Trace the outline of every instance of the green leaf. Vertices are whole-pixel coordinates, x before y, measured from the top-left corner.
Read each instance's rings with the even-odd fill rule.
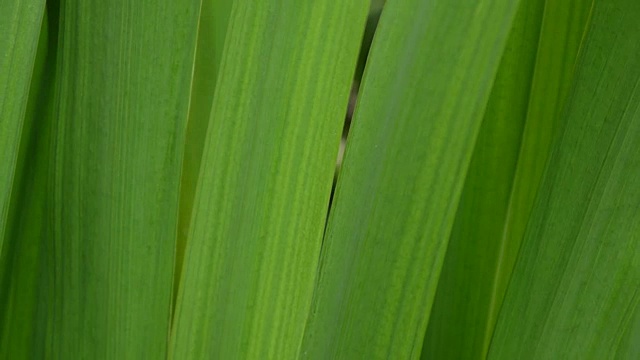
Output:
[[[2,87],[0,94],[0,254],[2,253],[4,236],[6,229],[6,225],[22,128],[28,100],[29,90],[37,49],[38,40],[44,9],[44,0],[23,1],[17,0],[4,0],[0,6],[0,54],[0,83]]]
[[[441,275],[423,350],[423,358],[481,359],[486,357],[495,322],[531,209],[552,139],[560,119],[558,110],[566,97],[592,0],[557,1],[523,0],[514,24],[474,151]]]
[[[39,326],[47,332],[46,359],[160,359],[166,357],[170,315],[175,244],[177,229],[179,185],[200,1],[196,0],[172,1],[122,1],[62,1],[60,9],[57,63],[53,113],[54,123],[47,187],[49,195],[47,214],[46,271],[50,272],[46,284],[47,322]]]
[[[519,250],[548,158],[558,127],[564,120],[561,115],[561,111],[565,104],[574,77],[576,61],[581,44],[590,23],[590,16],[594,0],[546,0],[544,16],[530,97],[526,123],[521,146],[502,240],[502,253],[498,271],[499,277],[495,291],[499,299],[506,289],[511,271]]]
[[[227,26],[233,0],[203,0],[200,14],[194,71],[192,82],[188,122],[186,131],[185,148],[180,187],[180,204],[174,280],[174,299],[177,294],[192,211],[195,196],[197,181],[199,176],[203,149],[210,117],[216,83],[222,55]]]
[[[494,285],[502,235],[527,112],[545,0],[522,0],[500,65],[473,153],[448,246],[424,342],[422,359],[481,359],[485,357],[493,328],[491,316],[494,307],[492,292]]]
[[[202,161],[172,333],[171,357],[177,359],[189,358],[252,359],[291,359],[297,355],[312,295],[314,280],[342,126],[367,11],[368,0],[334,2],[327,0],[309,2],[272,0],[259,1],[235,0],[231,16]]]
[[[440,270],[473,147],[517,6],[517,1],[486,0],[478,2],[452,1],[388,0],[386,4],[374,40],[355,117],[329,220],[321,261],[319,278],[301,352],[302,358],[321,359],[385,358],[406,359],[419,357]]]
[[[576,67],[576,76],[563,117],[556,144],[553,148],[517,263],[499,316],[489,355],[490,359],[538,359],[561,358],[574,359],[637,358],[640,350],[637,345],[640,272],[640,186],[640,158],[637,153],[640,146],[640,44],[637,40],[640,36],[640,3],[633,0],[613,0],[606,2],[596,2],[592,14],[592,25],[583,44],[582,52]]]
[[[54,68],[55,62],[46,60],[55,58],[55,41],[49,41],[49,28],[56,25],[48,21],[47,10],[43,18],[26,113],[21,138],[4,241],[4,246],[0,259],[0,359],[40,359],[44,357],[42,344],[44,333],[38,326],[38,313],[43,305],[42,298],[42,250],[45,213],[47,170],[50,141],[51,117],[46,114],[50,110]]]

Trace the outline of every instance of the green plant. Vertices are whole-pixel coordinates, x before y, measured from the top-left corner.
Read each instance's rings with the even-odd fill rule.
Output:
[[[633,0],[402,0],[373,1],[215,0],[148,1],[6,0],[0,5],[0,244],[0,359],[631,359],[640,358],[640,89],[640,2]],[[336,164],[352,85],[358,86],[356,107],[332,197]]]

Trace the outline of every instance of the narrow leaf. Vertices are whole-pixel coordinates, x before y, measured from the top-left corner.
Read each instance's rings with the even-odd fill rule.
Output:
[[[28,100],[29,90],[37,49],[38,41],[44,9],[44,0],[23,1],[19,0],[3,0],[0,10],[0,83],[2,88],[0,92],[0,255],[2,251],[10,200],[24,117]]]
[[[408,359],[419,357],[440,270],[472,150],[517,6],[519,1],[486,0],[477,2],[455,1],[387,0],[372,48],[331,212],[322,255],[319,278],[301,352],[303,359],[375,359],[379,358]]]
[[[210,117],[217,78],[222,55],[227,26],[233,0],[202,0],[202,5],[199,21],[195,60],[191,91],[191,98],[186,133],[184,158],[183,162],[180,189],[180,206],[178,228],[178,238],[176,248],[176,261],[174,279],[174,296],[177,294],[192,211],[204,144]]]
[[[546,0],[544,18],[538,51],[527,116],[518,162],[501,243],[502,248],[495,293],[498,299],[504,294],[512,268],[519,250],[548,158],[553,140],[561,123],[566,120],[560,115],[567,99],[569,90],[573,83],[577,56],[590,21],[590,17],[594,0]]]
[[[57,25],[50,21],[47,10],[43,18],[34,70],[29,92],[29,98],[22,132],[9,212],[4,241],[4,246],[0,259],[0,359],[40,359],[44,357],[44,331],[39,326],[39,312],[43,310],[42,263],[43,235],[45,214],[46,188],[49,154],[51,125],[52,119],[46,114],[50,110],[55,60],[55,48],[55,40],[51,39],[49,29]]]
[[[173,266],[177,228],[179,182],[200,2],[196,0],[164,1],[63,1],[60,8],[57,67],[51,164],[48,183],[49,201],[46,256],[48,280],[47,359],[160,359],[166,356],[171,304]]]
[[[172,334],[172,358],[255,359],[290,359],[296,357],[311,300],[315,273],[343,121],[368,7],[368,0],[302,2],[293,0],[235,0],[231,16],[201,166]]]
[[[497,315],[519,247],[542,173],[541,166],[545,164],[550,145],[559,121],[558,109],[566,97],[566,91],[570,85],[577,54],[592,0],[556,1],[522,0],[501,65],[474,152],[447,252],[425,341],[423,358],[484,359],[487,353]]]
[[[557,142],[552,153],[496,327],[489,355],[489,359],[543,359],[552,358],[585,359],[634,358],[638,356],[637,327],[640,281],[640,160],[638,150],[640,146],[640,44],[637,40],[640,35],[640,3],[633,0],[613,0],[606,2],[596,2],[592,14],[592,25],[583,45],[583,51],[577,64],[576,77],[566,109]]]

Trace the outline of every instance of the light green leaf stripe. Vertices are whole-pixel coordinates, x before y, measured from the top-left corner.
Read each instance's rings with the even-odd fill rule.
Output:
[[[526,118],[545,1],[541,0],[521,0],[496,78],[473,153],[448,246],[424,342],[422,354],[422,359],[485,359],[493,329],[492,307],[498,305],[494,303],[492,293],[497,276],[496,271],[503,231]]]
[[[469,161],[516,9],[519,1],[488,0],[473,2],[455,1],[387,0],[372,48],[336,194],[331,212],[321,260],[319,279],[301,353],[303,359],[410,359],[419,357],[440,270]]]
[[[552,152],[540,191],[499,317],[489,355],[489,359],[633,359],[640,355],[637,343],[640,294],[640,159],[640,56],[640,22],[640,3],[633,0],[613,0],[595,3],[592,16],[592,25],[583,45],[583,51],[577,64],[576,77],[566,108],[557,143]]]
[[[44,0],[23,1],[19,0],[3,0],[0,6],[0,172],[0,255],[2,251],[10,200],[24,117],[28,100],[29,90],[37,48],[38,41],[44,9]]]
[[[51,206],[46,254],[48,270],[51,274],[47,303],[51,304],[47,329],[47,359],[161,359],[166,357],[171,304],[172,279],[177,228],[179,184],[200,3],[196,0],[126,1],[70,1],[62,1],[60,10],[53,138],[49,188]]]
[[[330,1],[263,0],[235,0],[232,12],[203,155],[174,322],[170,357],[174,359],[291,359],[297,356],[310,303],[335,164],[348,97],[368,7],[368,0]]]
[[[557,1],[523,0],[501,66],[474,153],[448,249],[425,342],[423,358],[482,359],[486,356],[493,329],[524,232],[553,137],[560,119],[559,112],[571,82],[574,66],[593,0]]]

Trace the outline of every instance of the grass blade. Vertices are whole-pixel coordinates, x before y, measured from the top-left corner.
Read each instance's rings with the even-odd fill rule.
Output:
[[[637,335],[637,325],[632,323],[638,313],[640,274],[638,240],[640,236],[640,166],[638,154],[640,143],[640,57],[640,44],[637,40],[640,35],[640,4],[635,1],[616,0],[607,2],[596,2],[592,14],[592,25],[586,37],[576,71],[576,78],[564,113],[558,139],[550,158],[516,266],[499,317],[489,354],[491,359],[537,358],[577,358],[581,359],[626,358],[638,350],[630,336]]]
[[[108,1],[62,1],[60,9],[56,85],[53,117],[55,121],[48,188],[51,198],[48,213],[47,271],[52,274],[46,286],[48,290],[47,358],[62,359],[160,359],[166,356],[178,211],[178,192],[200,2],[196,0],[178,1]]]
[[[197,44],[188,120],[185,143],[185,148],[180,187],[180,206],[178,228],[178,238],[176,248],[176,261],[174,279],[174,296],[176,296],[179,283],[195,194],[197,182],[199,176],[203,149],[211,112],[215,88],[225,40],[227,26],[233,0],[203,0],[199,21]]]
[[[464,178],[484,111],[517,6],[517,1],[483,1],[472,3],[461,1],[388,0],[383,11],[365,73],[364,81],[331,212],[322,255],[319,281],[301,352],[302,358],[321,359],[385,358],[406,359],[419,357],[428,317]]]
[[[424,345],[423,358],[481,359],[486,357],[495,322],[524,231],[542,173],[541,165],[545,164],[551,141],[559,121],[558,108],[564,103],[592,0],[555,1],[523,0],[502,62],[474,152],[448,248]]]
[[[287,359],[296,357],[311,299],[316,265],[324,225],[343,120],[368,6],[368,0],[334,2],[327,0],[309,2],[271,0],[263,1],[235,0],[232,12],[203,157],[177,305],[172,337],[172,357],[176,359],[191,358],[248,359]]]
[[[585,33],[589,26],[593,0],[572,0],[566,1],[546,0],[544,18],[538,51],[527,116],[521,147],[502,239],[503,248],[498,273],[504,274],[498,281],[496,293],[503,294],[520,247],[552,145],[559,126],[564,120],[561,115],[561,111],[569,94],[575,72],[576,61]]]
[[[50,100],[55,62],[47,60],[55,58],[55,41],[49,41],[49,28],[56,25],[48,21],[48,9],[43,18],[34,69],[29,92],[29,98],[20,143],[20,147],[13,184],[9,213],[4,240],[4,246],[0,259],[0,359],[39,359],[44,357],[43,339],[44,333],[39,326],[39,312],[43,303],[41,280],[42,252],[45,211],[48,152],[50,141],[51,117],[46,115],[50,108]]]
[[[44,0],[25,1],[15,0],[5,0],[0,7],[0,53],[0,83],[3,88],[0,92],[0,255],[2,251],[10,200],[24,117],[27,105],[30,86],[44,9]]]

